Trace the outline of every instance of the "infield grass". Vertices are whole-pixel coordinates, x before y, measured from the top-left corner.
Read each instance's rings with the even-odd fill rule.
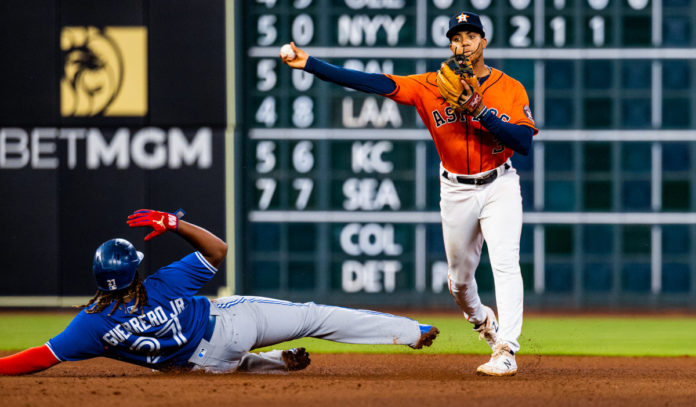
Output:
[[[696,317],[584,317],[580,316],[562,317],[529,316],[525,318],[522,337],[520,338],[521,354],[611,356],[696,356]],[[444,316],[409,314],[411,318],[437,326],[442,332],[431,348],[415,351],[403,346],[379,345],[357,345],[341,344],[323,340],[307,338],[280,344],[272,347],[282,349],[303,346],[313,353],[386,353],[489,354],[490,350],[484,341],[479,341],[471,326],[459,316]],[[0,350],[18,350],[40,345],[63,330],[69,323],[74,314],[4,313],[0,314]]]

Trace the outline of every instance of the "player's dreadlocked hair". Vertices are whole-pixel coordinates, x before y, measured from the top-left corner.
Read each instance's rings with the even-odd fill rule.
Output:
[[[139,310],[141,314],[144,314],[144,306],[147,305],[148,299],[147,292],[136,272],[135,277],[131,285],[123,289],[117,291],[109,292],[98,289],[93,298],[85,305],[79,306],[79,308],[86,308],[85,313],[97,313],[101,312],[112,303],[115,303],[108,315],[112,315],[121,305],[125,305],[125,299],[135,297],[134,309]],[[90,308],[95,302],[96,306]]]

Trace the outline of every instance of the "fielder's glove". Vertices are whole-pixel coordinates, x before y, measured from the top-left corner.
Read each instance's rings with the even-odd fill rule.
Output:
[[[185,213],[181,208],[174,213],[170,213],[145,209],[140,209],[128,216],[127,224],[131,227],[151,226],[154,230],[143,239],[147,241],[162,234],[168,230],[177,230],[178,226],[178,221]]]
[[[487,110],[483,102],[477,78],[473,71],[473,68],[469,59],[463,54],[454,55],[443,62],[437,75],[436,81],[440,92],[444,99],[455,109],[462,110],[467,114],[477,118],[483,115]]]

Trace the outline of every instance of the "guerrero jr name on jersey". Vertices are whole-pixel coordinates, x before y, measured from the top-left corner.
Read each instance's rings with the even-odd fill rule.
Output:
[[[102,312],[89,314],[84,310],[77,315],[66,329],[47,343],[49,347],[59,360],[81,360],[97,356],[105,356],[145,365],[185,365],[203,336],[210,314],[210,303],[207,298],[195,295],[202,286],[214,276],[216,269],[197,251],[157,271],[142,282],[148,294],[148,303],[141,314],[134,307],[134,300],[109,315],[112,307],[108,306]]]

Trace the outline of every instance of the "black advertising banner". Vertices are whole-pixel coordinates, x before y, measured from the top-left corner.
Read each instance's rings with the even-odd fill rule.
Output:
[[[129,229],[125,219],[134,209],[149,208],[169,211],[184,208],[187,219],[225,238],[225,40],[224,1],[58,1],[1,1],[0,6],[0,131],[0,224],[4,282],[0,287],[0,296],[90,296],[95,289],[90,269],[94,250],[104,241],[117,236],[128,239],[146,254],[140,272],[146,275],[192,251],[184,240],[169,233],[145,244],[143,230]],[[225,284],[224,267],[201,292],[209,295]]]
[[[113,125],[208,125],[225,126],[225,54],[224,1],[155,1],[143,2],[139,0],[111,1],[68,1],[8,0],[0,3],[0,51],[4,61],[0,66],[0,125],[7,126],[61,125],[65,126],[94,125],[108,126]]]
[[[173,123],[184,125],[214,124],[224,126],[226,117],[225,90],[225,4],[223,0],[189,1],[151,0],[149,14],[149,43],[153,45],[149,52],[150,92],[150,100],[159,102],[150,104],[150,123],[154,125],[163,125]]]
[[[0,295],[89,295],[95,289],[90,272],[92,257],[98,245],[111,238],[120,237],[130,240],[146,255],[141,271],[151,272],[189,253],[192,248],[180,238],[169,234],[145,244],[143,230],[131,230],[126,223],[127,215],[141,207],[172,211],[182,207],[188,214],[184,218],[202,226],[221,237],[225,236],[224,185],[224,131],[207,127],[193,128],[121,128],[108,129],[88,128],[0,128],[0,137],[8,147],[21,152],[9,155],[3,160],[0,172],[0,217],[3,232],[0,236],[0,245],[3,249],[3,274],[7,282],[0,287]],[[203,293],[214,293],[219,286],[224,284],[224,273],[218,273],[213,282],[205,286]],[[34,154],[20,149],[16,146],[35,146],[55,153]]]
[[[0,2],[0,54],[2,58],[0,65],[0,125],[47,125],[56,124],[59,118],[58,101],[58,89],[60,78],[57,56],[58,42],[56,35],[58,24],[56,13],[56,3],[36,0],[9,0]]]

